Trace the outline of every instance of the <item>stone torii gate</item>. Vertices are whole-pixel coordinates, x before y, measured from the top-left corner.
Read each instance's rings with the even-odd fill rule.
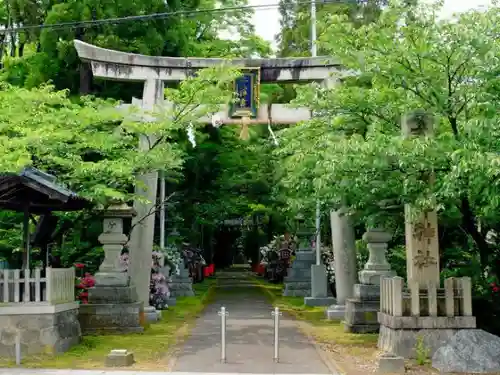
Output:
[[[142,108],[147,111],[152,111],[154,107],[167,105],[164,100],[164,82],[179,82],[189,77],[197,70],[217,66],[228,61],[220,58],[180,58],[140,55],[101,48],[75,39],[74,44],[78,54],[82,60],[90,63],[94,76],[111,80],[144,82],[142,102]],[[134,207],[137,213],[130,241],[130,274],[132,282],[135,286],[139,299],[144,305],[145,314],[153,319],[156,315],[154,308],[149,306],[149,283],[154,231],[154,215],[147,215],[154,209],[157,193],[158,172],[152,172],[140,178],[149,189],[137,192],[145,197],[150,203],[134,201]],[[260,68],[260,82],[266,83],[289,82],[318,82],[331,81],[331,75],[341,75],[341,66],[338,62],[326,57],[308,58],[231,59],[232,65],[238,68]],[[292,124],[309,119],[310,113],[308,109],[296,109],[288,108],[284,105],[273,105],[271,115],[273,124]],[[254,119],[246,119],[247,124],[263,124],[269,121],[267,108],[260,108]],[[219,117],[223,124],[242,124],[241,120],[232,119],[227,113],[219,112]],[[139,147],[146,151],[154,135],[147,135],[141,140]],[[209,124],[211,119],[201,119]]]

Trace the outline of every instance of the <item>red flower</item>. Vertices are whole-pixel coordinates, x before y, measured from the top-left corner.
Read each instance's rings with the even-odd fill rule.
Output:
[[[500,290],[500,288],[497,286],[495,286],[491,289],[493,289],[493,292],[499,292]]]
[[[84,267],[86,266],[82,263],[76,263],[74,264],[75,268],[80,269],[86,268]]]
[[[82,279],[82,283],[85,287],[86,288],[90,288],[94,286],[95,285],[95,281],[93,277],[94,276],[88,275],[90,276],[86,276]]]
[[[86,291],[79,294],[80,298],[85,299],[88,297],[88,291],[87,293]]]

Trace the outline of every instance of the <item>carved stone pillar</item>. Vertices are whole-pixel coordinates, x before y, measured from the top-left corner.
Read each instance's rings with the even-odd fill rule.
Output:
[[[344,319],[346,308],[346,300],[352,296],[353,292],[353,287],[356,282],[356,257],[355,236],[354,229],[351,218],[346,212],[343,207],[339,210],[331,210],[330,216],[332,235],[332,244],[334,252],[335,273],[336,293],[336,304],[329,306],[326,312],[327,318],[333,320]]]
[[[424,347],[428,350],[431,357],[438,348],[460,331],[475,328],[476,321],[470,309],[457,306],[456,302],[461,299],[456,296],[470,296],[471,290],[470,280],[460,284],[452,279],[447,279],[444,289],[440,287],[438,217],[436,209],[420,213],[412,204],[405,204],[405,228],[407,271],[407,289],[400,278],[384,279],[381,288],[382,311],[377,314],[380,327],[378,348],[387,352],[407,358],[415,358],[418,354],[415,348],[420,337],[422,337]],[[433,136],[433,117],[420,109],[402,117],[402,134],[409,139],[417,137],[428,138]],[[428,184],[433,185],[433,170],[421,171],[421,180]],[[470,308],[470,298],[466,298],[468,304]]]

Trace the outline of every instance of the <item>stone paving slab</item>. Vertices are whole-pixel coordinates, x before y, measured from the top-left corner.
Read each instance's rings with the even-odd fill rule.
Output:
[[[198,372],[205,371],[213,373],[298,374],[331,374],[328,366],[324,363],[313,344],[299,330],[296,324],[292,319],[285,317],[281,319],[279,331],[279,363],[274,363],[274,327],[272,314],[273,308],[260,289],[241,273],[218,273],[219,286],[214,303],[208,307],[198,320],[189,337],[172,363],[172,370],[176,372]],[[226,333],[226,363],[221,363],[221,318],[217,315],[222,305],[228,311]]]

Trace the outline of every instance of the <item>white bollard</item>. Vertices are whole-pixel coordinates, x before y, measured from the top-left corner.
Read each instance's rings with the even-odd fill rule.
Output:
[[[21,363],[21,335],[19,331],[16,335],[15,342],[15,354],[16,364],[18,367]]]
[[[226,363],[226,317],[228,313],[223,305],[218,313],[218,314],[221,318],[221,363]]]
[[[280,312],[278,307],[275,307],[274,311],[270,313],[274,318],[274,360],[277,364],[279,361],[279,324],[280,316],[283,314]]]

